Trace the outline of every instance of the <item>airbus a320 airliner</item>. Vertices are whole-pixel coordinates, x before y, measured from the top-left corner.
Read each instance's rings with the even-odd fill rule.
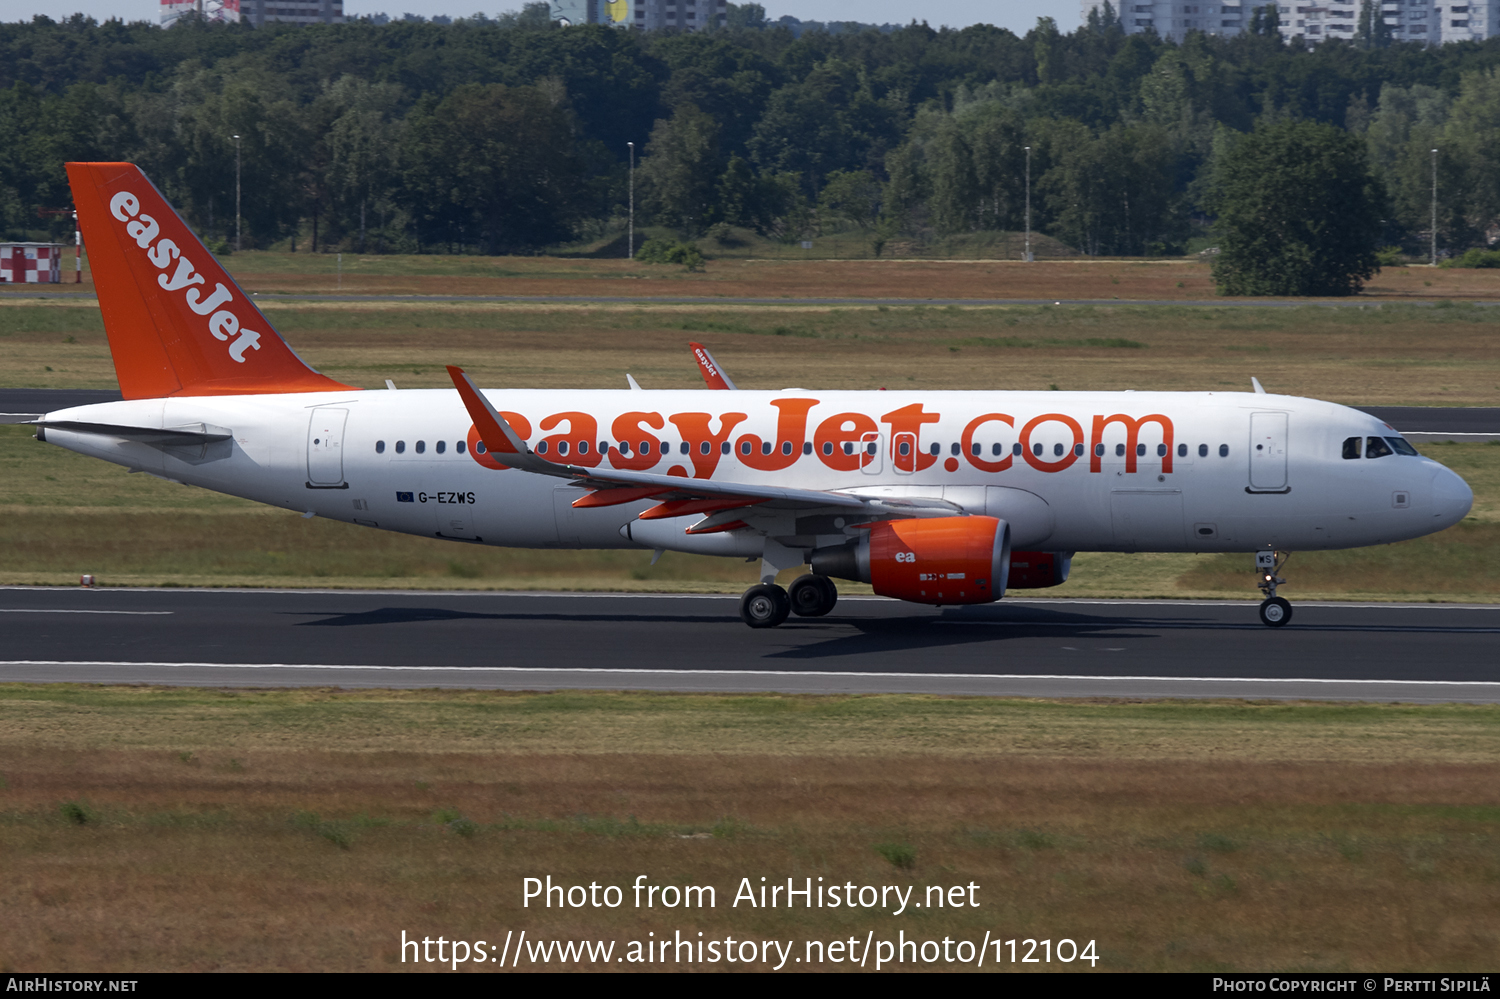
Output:
[[[694,346],[709,389],[601,391],[478,390],[460,368],[449,367],[455,390],[358,390],[305,366],[138,168],[128,163],[70,163],[67,167],[124,401],[55,411],[37,422],[37,439],[144,472],[316,516],[461,543],[538,548],[641,548],[760,560],[760,580],[741,598],[741,617],[753,628],[829,612],[838,597],[832,577],[869,583],[877,594],[933,605],[989,603],[1016,589],[1062,584],[1075,551],[1256,553],[1263,622],[1282,627],[1292,607],[1275,593],[1285,552],[1377,545],[1427,535],[1459,522],[1471,508],[1472,492],[1458,475],[1421,455],[1390,426],[1362,412],[1323,401],[1256,392],[737,391],[701,347]],[[774,583],[779,572],[807,564],[811,569],[785,590]]]

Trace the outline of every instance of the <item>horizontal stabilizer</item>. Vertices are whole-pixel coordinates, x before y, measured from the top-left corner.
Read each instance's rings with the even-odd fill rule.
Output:
[[[45,441],[45,431],[49,429],[74,433],[118,438],[158,447],[196,446],[228,440],[234,436],[230,429],[200,423],[168,428],[150,428],[72,421],[38,421],[32,425],[38,426],[37,440]]]

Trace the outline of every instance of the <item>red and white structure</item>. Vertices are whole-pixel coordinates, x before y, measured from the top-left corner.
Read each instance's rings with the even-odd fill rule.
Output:
[[[164,27],[169,26],[185,15],[195,13],[207,20],[215,22],[236,23],[241,21],[241,0],[160,0],[160,24]]]
[[[61,263],[67,244],[51,243],[16,242],[0,244],[0,283],[61,283]]]

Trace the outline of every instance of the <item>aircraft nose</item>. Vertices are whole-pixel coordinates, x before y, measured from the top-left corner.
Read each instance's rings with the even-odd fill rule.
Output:
[[[1431,483],[1431,490],[1434,518],[1445,528],[1461,521],[1472,509],[1473,497],[1471,489],[1463,479],[1451,470],[1445,468],[1436,472]]]

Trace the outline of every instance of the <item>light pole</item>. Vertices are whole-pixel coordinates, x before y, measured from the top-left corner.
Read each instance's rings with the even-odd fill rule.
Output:
[[[634,168],[634,141],[627,143],[629,150],[629,219],[628,228],[627,259],[633,259],[633,229],[634,207],[634,184],[633,180]]]
[[[1033,259],[1030,240],[1031,232],[1030,170],[1031,156],[1031,146],[1025,147],[1026,157],[1025,183],[1026,187],[1025,210],[1025,245],[1024,260],[1030,263]]]
[[[235,251],[239,252],[241,248],[241,136],[236,134],[232,136],[236,144],[236,238]]]
[[[1431,265],[1435,267],[1437,263],[1436,252],[1437,228],[1437,175],[1436,170],[1438,149],[1434,148],[1431,152],[1432,177],[1431,216]]]

